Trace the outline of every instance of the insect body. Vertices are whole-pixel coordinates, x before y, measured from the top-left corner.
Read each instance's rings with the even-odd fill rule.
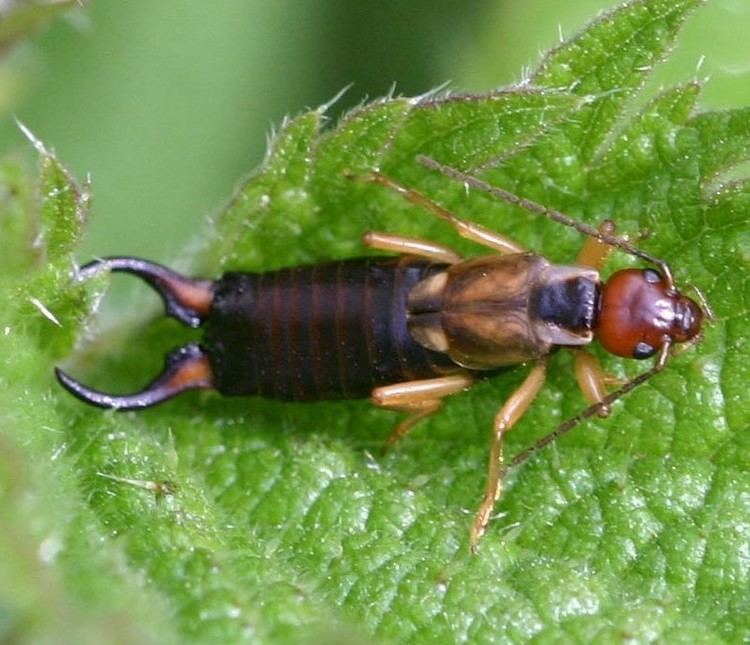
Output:
[[[209,364],[214,387],[224,395],[258,395],[285,400],[322,400],[367,397],[374,388],[386,384],[437,377],[456,372],[458,368],[446,355],[426,349],[408,331],[407,295],[418,284],[445,267],[410,255],[399,258],[363,258],[256,274],[248,273],[229,273],[215,283],[212,307],[206,318],[206,333],[202,345]]]
[[[368,246],[398,253],[398,257],[363,258],[261,273],[228,273],[216,281],[189,279],[155,263],[121,256],[97,261],[83,268],[82,276],[104,269],[133,273],[150,283],[163,298],[168,314],[191,326],[206,326],[203,342],[173,350],[161,375],[143,390],[131,395],[111,395],[88,388],[59,369],[55,371],[62,385],[87,404],[123,410],[146,408],[192,388],[213,388],[225,395],[258,395],[287,400],[313,400],[369,397],[378,406],[410,413],[389,436],[392,444],[420,420],[438,410],[444,397],[470,387],[474,381],[501,367],[529,362],[533,365],[525,380],[498,412],[493,425],[487,485],[469,537],[474,550],[500,494],[503,473],[502,440],[530,405],[544,383],[547,358],[556,347],[574,348],[577,381],[591,406],[513,459],[513,466],[588,416],[608,414],[610,404],[665,367],[673,343],[697,342],[705,309],[674,287],[669,266],[614,236],[612,223],[607,221],[597,230],[430,160],[422,160],[425,164],[461,181],[579,230],[589,236],[575,266],[555,265],[499,234],[460,219],[420,193],[410,190],[377,173],[369,177],[451,224],[459,234],[498,252],[466,260],[449,248],[427,241],[371,232],[363,239]],[[608,394],[608,379],[593,356],[581,349],[596,337],[614,355],[640,359],[658,355],[652,368]],[[604,284],[597,271],[615,246],[660,267],[618,271]]]

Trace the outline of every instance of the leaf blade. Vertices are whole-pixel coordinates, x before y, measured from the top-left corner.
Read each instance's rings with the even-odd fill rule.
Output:
[[[391,194],[344,176],[384,164],[396,177],[427,192],[461,214],[504,229],[503,220],[532,246],[560,259],[572,257],[573,237],[430,175],[411,159],[422,147],[448,163],[487,168],[487,177],[594,221],[624,213],[624,228],[650,223],[655,236],[644,244],[679,262],[678,275],[694,277],[723,317],[698,351],[674,361],[663,375],[619,404],[611,420],[592,422],[513,474],[478,558],[467,554],[467,524],[481,492],[487,437],[495,409],[524,376],[519,368],[450,401],[444,411],[384,460],[373,456],[394,419],[359,402],[285,405],[270,401],[223,400],[191,394],[160,409],[137,415],[103,415],[66,400],[53,418],[65,433],[64,465],[74,471],[90,515],[86,523],[108,546],[121,545],[128,575],[146,571],[149,590],[173,611],[169,624],[177,635],[195,641],[253,636],[279,642],[302,638],[317,630],[336,635],[352,624],[371,638],[387,640],[523,640],[545,638],[696,635],[739,640],[747,634],[747,575],[738,556],[750,541],[744,526],[737,528],[749,498],[742,437],[748,421],[744,386],[747,291],[721,286],[729,270],[742,286],[749,276],[743,190],[707,196],[700,173],[690,171],[707,152],[689,118],[699,86],[689,85],[668,91],[615,132],[616,118],[595,115],[602,155],[565,157],[577,144],[566,121],[580,97],[509,92],[501,101],[433,102],[419,110],[403,98],[360,109],[332,131],[322,130],[322,110],[302,115],[283,127],[263,168],[239,192],[196,260],[209,272],[232,268],[264,269],[325,257],[354,255],[363,226],[385,226],[454,242],[452,234]],[[582,406],[564,354],[553,356],[549,386],[507,442],[508,455]],[[125,350],[140,374],[165,343],[174,343],[174,328],[161,324]],[[672,155],[653,147],[633,163],[633,149],[622,138],[635,134],[679,143]],[[610,19],[620,39],[632,23],[616,21],[644,3],[634,3]],[[476,109],[482,123],[464,141],[459,134]],[[643,57],[656,58],[673,35],[669,29]],[[675,25],[694,3],[678,2],[670,15]],[[475,144],[504,117],[505,124],[483,148]],[[638,369],[615,361],[609,365],[620,376]],[[430,135],[457,129],[448,145]],[[631,93],[641,74],[631,73],[626,84]],[[12,387],[11,400],[25,396],[22,386]],[[172,492],[154,495],[166,480]]]

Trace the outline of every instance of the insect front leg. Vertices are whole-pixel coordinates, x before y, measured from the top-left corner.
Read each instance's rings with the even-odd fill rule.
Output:
[[[383,185],[404,198],[451,225],[460,236],[500,253],[505,254],[523,253],[527,250],[516,242],[507,237],[486,228],[478,224],[460,218],[433,200],[418,191],[405,187],[394,180],[377,172],[365,176],[364,179]]]
[[[603,418],[610,414],[610,407],[602,403],[607,395],[607,386],[622,385],[623,381],[606,373],[595,356],[584,350],[576,350],[574,354],[574,371],[579,386],[585,398],[590,405],[600,405],[597,415]]]
[[[386,450],[394,445],[404,436],[420,421],[431,415],[441,407],[443,398],[467,389],[474,383],[471,375],[465,372],[461,372],[452,375],[430,379],[410,381],[375,388],[371,394],[371,401],[377,406],[396,411],[409,412],[410,416],[400,422],[388,437],[384,449]]]
[[[502,446],[504,434],[512,428],[528,409],[540,391],[544,384],[546,376],[546,360],[536,364],[529,373],[524,381],[510,396],[496,415],[494,421],[491,441],[487,480],[483,499],[476,513],[470,532],[470,547],[472,552],[476,552],[479,541],[485,531],[495,504],[502,492],[503,463],[503,455]]]
[[[462,260],[462,256],[448,247],[431,241],[421,239],[395,235],[374,231],[368,231],[362,236],[363,243],[370,248],[403,254],[420,256],[436,262],[454,264]]]
[[[593,237],[587,237],[577,257],[576,264],[590,267],[600,271],[606,260],[615,248],[615,247],[599,238]],[[616,224],[611,220],[606,219],[598,227],[599,232],[610,237],[613,236],[616,230]]]
[[[574,360],[574,368],[577,381],[584,396],[590,405],[600,404],[598,416],[605,417],[610,414],[610,407],[601,404],[607,393],[607,385],[621,384],[622,382],[606,373],[595,356],[583,350],[575,351]],[[595,237],[587,237],[578,255],[576,263],[585,266],[600,270],[615,247],[608,243]],[[613,236],[617,230],[614,221],[606,219],[598,227],[599,232],[608,236]]]

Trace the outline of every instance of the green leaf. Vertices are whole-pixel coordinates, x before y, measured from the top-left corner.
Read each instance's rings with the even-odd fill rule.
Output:
[[[511,474],[478,556],[468,555],[468,529],[483,486],[492,417],[527,371],[519,366],[456,396],[384,458],[378,452],[396,416],[359,402],[301,404],[189,394],[152,411],[118,414],[86,408],[56,388],[50,370],[84,323],[101,283],[84,287],[70,279],[73,245],[86,215],[87,195],[41,145],[41,202],[36,210],[16,167],[4,169],[0,226],[26,254],[8,254],[2,287],[11,305],[0,312],[0,348],[10,365],[0,376],[0,515],[13,520],[0,545],[24,557],[0,559],[0,634],[32,638],[74,628],[81,639],[102,640],[102,624],[114,614],[131,640],[298,642],[311,640],[451,642],[498,641],[744,640],[750,637],[750,575],[745,556],[750,545],[749,409],[747,400],[750,272],[749,188],[742,174],[750,117],[746,111],[695,114],[699,83],[670,88],[648,101],[636,99],[644,78],[673,42],[684,17],[698,2],[658,0],[625,4],[546,56],[528,84],[482,96],[391,98],[362,106],[327,128],[324,108],[291,119],[274,135],[267,158],[181,264],[190,272],[216,276],[225,270],[260,270],[364,253],[359,238],[368,228],[422,236],[470,253],[482,252],[418,208],[365,178],[374,167],[430,195],[461,215],[502,231],[556,261],[571,262],[581,241],[577,234],[480,195],[424,169],[414,158],[424,153],[595,224],[611,216],[624,234],[648,233],[641,246],[673,264],[679,284],[700,287],[717,316],[701,345],[672,360],[667,370],[617,404],[610,419],[589,421]],[[102,387],[127,390],[157,371],[163,352],[180,341],[177,323],[127,315],[118,329],[97,334],[97,345],[79,349],[75,373]],[[554,354],[547,387],[506,441],[510,456],[585,406],[573,380],[568,352]],[[620,378],[640,372],[644,365],[605,357],[607,368]],[[719,189],[724,172],[734,181]]]
[[[118,637],[138,642],[178,640],[168,619],[169,603],[157,593],[141,587],[141,575],[124,560],[122,546],[113,541],[102,549],[102,538],[109,534],[81,492],[81,481],[74,457],[67,452],[71,441],[67,433],[74,417],[60,411],[49,375],[51,363],[72,348],[72,340],[90,306],[89,289],[69,284],[73,246],[80,233],[87,205],[87,192],[77,186],[50,152],[28,133],[40,154],[39,203],[35,208],[26,171],[16,163],[7,160],[0,170],[0,183],[5,199],[0,200],[0,226],[4,241],[0,343],[4,366],[0,373],[0,518],[3,528],[0,537],[0,639],[10,642],[52,642],[64,636],[72,642],[99,642],[112,640],[112,625],[117,625]]]

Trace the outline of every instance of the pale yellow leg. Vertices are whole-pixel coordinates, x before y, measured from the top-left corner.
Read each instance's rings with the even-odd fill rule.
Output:
[[[462,256],[448,247],[426,240],[389,234],[375,231],[368,231],[363,236],[363,243],[367,246],[375,249],[404,254],[414,255],[424,257],[437,262],[452,264],[462,261]]]
[[[387,440],[385,449],[389,448],[404,436],[420,421],[437,411],[442,406],[442,398],[467,389],[473,384],[473,379],[468,373],[462,372],[457,374],[430,379],[409,381],[376,388],[371,392],[371,401],[377,406],[397,411],[407,412],[411,415],[398,424]]]
[[[436,202],[419,192],[405,187],[394,180],[376,172],[364,177],[364,178],[387,187],[411,202],[421,207],[452,226],[459,235],[474,242],[503,254],[524,253],[526,249],[511,239],[488,229],[478,224],[461,219]]]
[[[546,374],[546,363],[542,362],[535,365],[529,373],[524,381],[511,395],[496,415],[494,421],[489,460],[487,480],[483,499],[476,513],[470,532],[470,547],[472,552],[476,552],[479,540],[484,533],[494,507],[502,492],[503,461],[502,446],[504,434],[512,428],[528,409],[544,385]]]
[[[615,247],[594,237],[587,237],[578,255],[576,264],[590,267],[596,270],[600,270]],[[599,231],[604,234],[610,235],[614,235],[616,228],[615,223],[610,220],[604,220],[599,227]]]
[[[442,399],[436,399],[395,407],[389,407],[388,409],[396,410],[409,413],[407,417],[397,424],[393,431],[389,435],[383,448],[383,453],[387,452],[411,430],[415,426],[422,420],[427,418],[439,410],[442,406]]]
[[[601,403],[607,394],[607,385],[612,383],[613,379],[606,374],[595,356],[583,350],[577,350],[574,355],[574,369],[576,378],[579,386],[585,398],[590,405]],[[609,406],[601,406],[597,414],[601,417],[606,417],[610,414],[610,410]]]
[[[617,387],[624,385],[627,380],[609,374],[602,367],[597,357],[582,349],[576,349],[574,356],[574,369],[579,386],[587,401],[591,404],[600,403],[606,397],[608,388]],[[600,416],[607,416],[610,412],[606,408],[603,415],[600,411]]]

